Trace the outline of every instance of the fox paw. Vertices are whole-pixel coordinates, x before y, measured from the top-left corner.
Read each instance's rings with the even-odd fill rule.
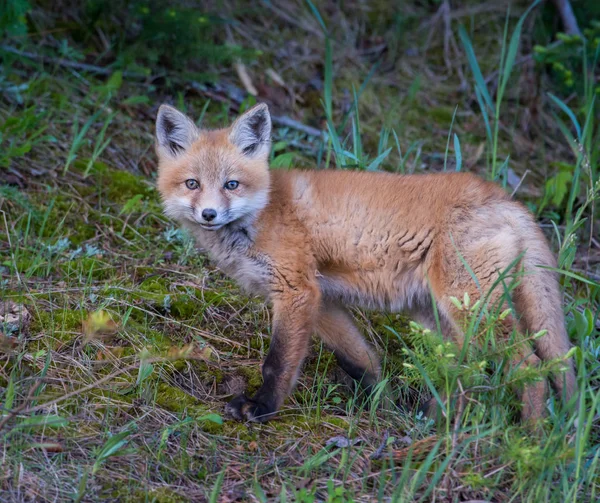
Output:
[[[225,410],[226,413],[235,419],[240,421],[261,422],[265,422],[272,418],[272,417],[276,411],[272,406],[260,401],[251,399],[242,394],[237,396],[226,405]]]

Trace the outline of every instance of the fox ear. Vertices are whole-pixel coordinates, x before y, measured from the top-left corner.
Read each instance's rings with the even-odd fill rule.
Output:
[[[270,151],[271,135],[271,119],[267,105],[262,103],[255,106],[243,114],[233,123],[229,137],[230,141],[241,149],[244,154],[249,157],[267,157]]]
[[[162,104],[159,109],[156,122],[156,144],[158,155],[175,158],[182,154],[198,137],[198,131],[192,120],[182,113],[170,106]]]

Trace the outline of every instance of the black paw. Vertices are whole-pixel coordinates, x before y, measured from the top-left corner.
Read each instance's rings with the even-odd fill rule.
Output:
[[[271,405],[264,403],[260,401],[251,399],[242,394],[237,396],[225,406],[225,412],[235,419],[240,421],[261,422],[265,422],[272,418],[276,411]]]

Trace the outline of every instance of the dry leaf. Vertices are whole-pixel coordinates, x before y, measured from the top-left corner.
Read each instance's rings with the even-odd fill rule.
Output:
[[[184,359],[189,358],[194,351],[195,347],[193,343],[191,343],[180,347],[174,346],[170,347],[167,354],[167,358],[175,360]]]
[[[234,67],[246,91],[253,96],[257,96],[258,92],[244,64],[240,62],[234,63]]]
[[[9,335],[15,332],[22,332],[26,330],[31,320],[31,315],[25,306],[11,301],[0,303],[0,332]]]
[[[83,323],[83,331],[85,335],[84,342],[94,339],[98,339],[113,335],[118,331],[119,327],[117,323],[111,318],[110,314],[103,310],[99,310],[89,314],[87,319]]]
[[[96,356],[96,360],[100,361],[105,360],[109,360],[115,358],[122,358],[125,348],[122,346],[116,346],[114,347],[107,347],[103,349],[98,351]]]
[[[270,68],[268,68],[265,73],[278,85],[282,87],[286,87],[285,83],[283,79],[274,69]]]
[[[4,335],[1,331],[0,334],[0,352],[8,353],[17,348],[18,344],[18,340],[16,338]]]
[[[62,444],[55,442],[45,442],[41,443],[36,443],[31,445],[31,448],[38,449],[42,449],[48,452],[56,453],[63,452],[63,448]]]
[[[346,448],[359,443],[362,439],[353,439],[351,440],[344,436],[334,436],[326,441],[326,446],[333,445],[339,448]]]

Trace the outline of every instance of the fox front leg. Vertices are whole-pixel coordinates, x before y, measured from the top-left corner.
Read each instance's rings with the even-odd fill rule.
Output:
[[[263,384],[251,399],[244,394],[236,396],[226,407],[226,412],[237,420],[245,420],[257,422],[263,422],[271,418],[280,407],[288,394],[292,391],[309,347],[311,335],[314,331],[315,321],[319,303],[319,291],[311,285],[298,285],[288,282],[285,289],[278,292],[273,300],[273,323],[272,338],[269,351],[262,368]]]

